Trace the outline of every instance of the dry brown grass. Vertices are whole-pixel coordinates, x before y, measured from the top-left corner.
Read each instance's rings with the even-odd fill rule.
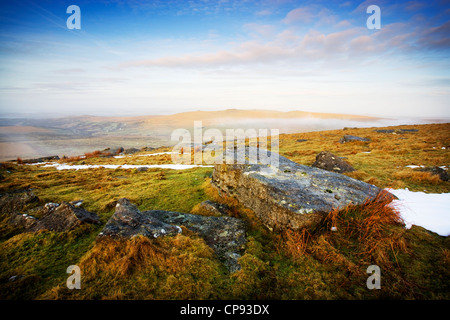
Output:
[[[441,183],[442,182],[439,176],[440,175],[433,175],[432,173],[428,172],[423,172],[415,171],[411,169],[404,169],[402,170],[394,173],[393,176],[394,177],[401,180],[408,180],[416,183],[437,185]]]
[[[421,191],[425,189],[429,192],[450,192],[450,182],[440,181],[435,177],[425,174],[417,174],[405,167],[409,165],[440,166],[448,166],[450,161],[450,149],[441,149],[450,145],[450,123],[440,124],[418,125],[381,128],[355,128],[344,130],[336,130],[285,135],[280,135],[280,154],[298,163],[310,165],[315,161],[315,156],[320,152],[325,150],[331,152],[340,157],[347,157],[346,161],[350,163],[357,171],[344,174],[375,185],[384,188],[408,188],[413,191]],[[346,134],[370,138],[371,142],[350,142],[342,144],[338,141]],[[375,131],[381,129],[417,129],[419,132],[408,132],[400,134],[380,133]],[[298,139],[306,139],[307,141],[297,142]]]
[[[279,250],[293,259],[297,260],[306,255],[312,255],[317,259],[323,262],[335,264],[345,268],[351,273],[356,272],[358,265],[363,261],[373,261],[380,265],[392,266],[390,255],[398,251],[406,252],[407,246],[401,235],[394,232],[396,226],[401,226],[403,222],[397,211],[389,205],[392,199],[381,193],[377,198],[360,205],[353,205],[342,208],[337,208],[324,217],[319,225],[310,230],[305,229],[297,231],[288,230],[282,233],[278,244]]]

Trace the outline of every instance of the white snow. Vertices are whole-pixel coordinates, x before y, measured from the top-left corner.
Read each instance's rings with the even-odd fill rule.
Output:
[[[413,168],[411,169],[419,168],[423,168],[426,166],[420,165],[408,165],[405,167]]]
[[[399,200],[395,200],[390,204],[399,211],[401,216],[405,222],[407,228],[409,228],[413,225],[421,226],[442,236],[450,236],[450,193],[436,194],[429,194],[422,192],[413,192],[406,189],[393,190],[392,188],[387,190],[399,198]]]

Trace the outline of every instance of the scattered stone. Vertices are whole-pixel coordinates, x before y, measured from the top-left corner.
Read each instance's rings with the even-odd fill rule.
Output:
[[[62,202],[61,204],[57,205],[53,203],[44,205],[44,212],[41,219],[36,220],[34,224],[26,230],[34,232],[41,230],[57,231],[60,232],[72,230],[84,223],[100,224],[99,218],[96,214],[75,206],[67,202]]]
[[[344,135],[344,137],[340,139],[339,143],[344,143],[356,141],[359,141],[368,142],[372,140],[369,138],[365,138],[356,136],[348,135]]]
[[[413,170],[424,172],[429,172],[433,175],[438,175],[441,180],[444,181],[449,181],[449,175],[447,171],[442,168],[438,167],[439,166],[435,166],[433,167],[417,168]]]
[[[213,185],[218,188],[219,192],[235,198],[245,206],[253,210],[263,224],[271,230],[275,228],[280,229],[298,229],[315,224],[320,221],[322,217],[333,209],[351,204],[360,204],[368,200],[374,199],[383,191],[375,186],[346,176],[341,174],[299,164],[279,155],[279,167],[262,164],[249,164],[247,160],[246,164],[215,164],[212,180]],[[387,197],[394,198],[391,194],[383,192]],[[272,152],[268,151],[268,157]]]
[[[316,157],[316,159],[312,166],[318,168],[323,169],[328,171],[332,171],[340,173],[356,171],[348,162],[346,162],[343,158],[335,156],[335,155],[327,151],[321,151]]]
[[[135,170],[138,172],[144,172],[148,171],[148,167],[139,167]]]
[[[309,140],[306,139],[297,139],[296,142],[305,142]]]

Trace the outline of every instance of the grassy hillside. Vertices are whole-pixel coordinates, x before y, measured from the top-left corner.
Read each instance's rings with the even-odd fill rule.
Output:
[[[0,214],[0,299],[379,299],[450,299],[449,279],[450,243],[448,239],[419,227],[404,228],[397,213],[385,203],[369,203],[332,212],[315,228],[300,231],[270,232],[260,225],[251,211],[230,198],[221,197],[210,184],[212,168],[204,167],[185,170],[151,169],[142,172],[135,169],[115,169],[57,170],[53,167],[4,163],[1,167],[0,193],[31,187],[41,200],[28,208],[52,202],[83,200],[82,208],[99,214],[102,225],[85,225],[70,232],[50,232],[24,233],[8,224],[7,216]],[[416,171],[406,165],[449,166],[450,124],[393,127],[384,129],[417,129],[419,132],[381,133],[373,131],[384,128],[351,129],[284,135],[280,136],[280,154],[301,164],[311,165],[320,151],[326,150],[345,158],[357,170],[346,175],[380,186],[438,193],[450,191],[450,182],[440,180],[430,173]],[[197,204],[208,199],[230,205],[233,216],[247,220],[249,224],[246,250],[240,261],[242,269],[230,275],[201,237],[186,229],[178,236],[153,239],[138,237],[128,241],[108,240],[96,241],[96,237],[114,211],[115,200],[126,197],[141,210],[158,209],[199,213]],[[93,155],[63,160],[72,164],[159,164],[171,162],[170,155],[144,156],[140,153],[125,158],[100,158]],[[80,266],[82,290],[66,289],[67,267],[74,264]],[[367,267],[374,264],[381,266],[381,290],[367,290]],[[344,134],[371,138],[371,142],[338,143]],[[171,151],[166,148],[151,152]],[[337,227],[337,232],[330,231],[332,226]]]

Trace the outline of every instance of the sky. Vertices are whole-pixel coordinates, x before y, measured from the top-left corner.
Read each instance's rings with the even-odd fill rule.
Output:
[[[0,117],[23,115],[42,116],[81,115],[85,114],[114,116],[166,114],[199,110],[247,109],[294,110],[393,117],[419,117],[450,118],[450,1],[350,1],[233,0],[149,1],[132,0],[98,1],[0,1]],[[371,4],[380,7],[381,29],[369,29],[366,22],[372,14],[366,11]],[[66,23],[71,14],[65,11],[72,4],[80,7],[80,29],[69,29]]]

